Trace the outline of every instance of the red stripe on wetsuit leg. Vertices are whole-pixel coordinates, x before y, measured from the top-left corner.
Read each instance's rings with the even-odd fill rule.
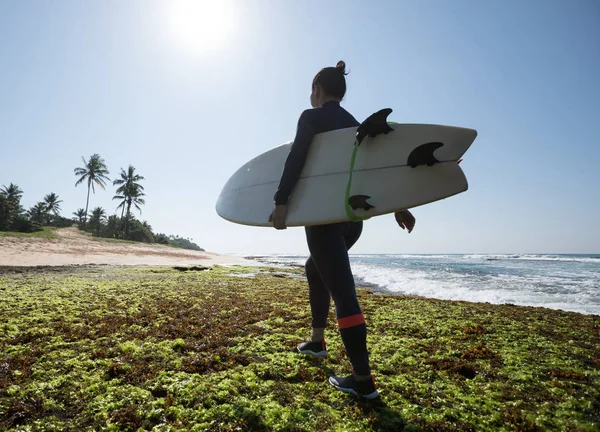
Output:
[[[364,317],[362,313],[354,315],[353,315],[337,319],[339,329],[343,329],[351,327],[360,325],[365,323],[365,321]]]

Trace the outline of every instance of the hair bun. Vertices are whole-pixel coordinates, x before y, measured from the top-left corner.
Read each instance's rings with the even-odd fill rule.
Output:
[[[336,64],[335,68],[339,70],[343,74],[345,75],[346,73],[345,71],[346,65],[344,61],[340,61]]]

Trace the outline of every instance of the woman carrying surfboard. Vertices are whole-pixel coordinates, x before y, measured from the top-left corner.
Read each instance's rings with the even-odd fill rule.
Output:
[[[346,377],[333,376],[329,378],[329,383],[341,391],[370,399],[377,398],[378,392],[371,372],[366,341],[367,330],[365,321],[357,299],[354,280],[349,261],[348,251],[360,237],[363,226],[362,222],[344,222],[304,227],[310,254],[305,266],[309,289],[309,297],[312,319],[312,331],[311,340],[297,346],[300,353],[323,357],[327,355],[324,333],[331,297],[334,301],[339,331],[353,367],[353,374]],[[305,110],[299,118],[295,139],[287,157],[277,192],[274,197],[275,207],[269,218],[276,229],[286,229],[287,204],[302,170],[313,138],[317,134],[350,127],[358,127],[360,123],[347,111],[339,105],[346,92],[345,63],[341,60],[336,66],[323,68],[313,79],[310,98],[312,109]],[[411,232],[415,224],[415,219],[409,210],[395,213],[396,220],[400,227]]]

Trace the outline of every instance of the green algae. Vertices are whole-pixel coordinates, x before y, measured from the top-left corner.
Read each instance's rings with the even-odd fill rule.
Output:
[[[368,325],[368,340],[374,372],[382,397],[376,402],[356,401],[325,384],[329,374],[347,374],[351,369],[336,329],[333,309],[326,332],[330,357],[323,359],[300,357],[294,347],[309,334],[310,319],[306,284],[299,269],[286,270],[287,275],[273,274],[274,268],[215,267],[205,271],[184,271],[167,268],[76,267],[59,269],[0,270],[0,430],[102,430],[161,431],[246,430],[269,431],[420,430],[527,431],[556,430],[597,431],[600,423],[600,317],[538,308],[456,302],[375,294],[366,289],[359,289],[359,297]]]
[[[0,231],[0,237],[9,237],[32,238],[54,239],[58,238],[55,233],[57,227],[45,226],[40,230],[32,233],[28,233],[8,231]]]

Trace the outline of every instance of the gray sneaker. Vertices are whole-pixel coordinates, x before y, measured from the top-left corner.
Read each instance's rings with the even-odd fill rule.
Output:
[[[326,344],[324,338],[320,341],[316,342],[311,341],[302,343],[297,348],[300,353],[305,354],[312,355],[318,357],[326,357],[327,353]]]
[[[343,392],[367,399],[373,399],[377,398],[379,394],[376,387],[373,374],[370,380],[362,381],[357,381],[353,374],[345,378],[336,376],[331,376],[328,381],[335,388]]]

